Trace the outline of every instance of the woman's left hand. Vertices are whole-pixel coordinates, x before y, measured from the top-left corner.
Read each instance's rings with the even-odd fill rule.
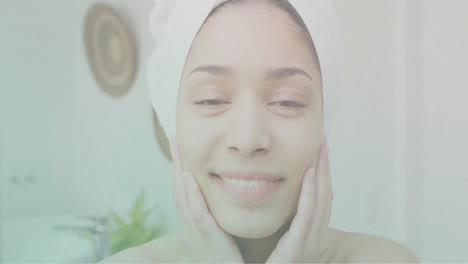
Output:
[[[297,212],[293,219],[289,229],[280,239],[275,249],[269,257],[267,263],[320,262],[321,255],[329,248],[329,226],[333,196],[329,166],[329,160],[328,156],[329,150],[325,140],[320,149],[319,158],[316,173],[313,168],[306,169],[306,174],[303,179]]]

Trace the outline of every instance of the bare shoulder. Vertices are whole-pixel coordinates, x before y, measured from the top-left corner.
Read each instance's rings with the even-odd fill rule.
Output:
[[[342,238],[342,242],[341,246],[346,255],[345,258],[347,263],[419,263],[418,259],[411,249],[397,242],[373,235],[362,233],[339,231],[338,229],[339,234]]]
[[[167,246],[166,248],[167,243],[173,240],[173,235],[174,234],[170,233],[153,240],[141,245],[123,250],[99,262],[103,264],[106,263],[153,263],[168,262],[164,261],[169,253]]]

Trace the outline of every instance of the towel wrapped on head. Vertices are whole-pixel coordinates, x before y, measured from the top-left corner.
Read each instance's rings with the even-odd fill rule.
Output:
[[[150,24],[151,32],[155,41],[156,47],[148,63],[148,81],[151,102],[167,138],[173,138],[176,134],[176,108],[178,92],[186,59],[188,55],[193,41],[211,10],[220,4],[230,0],[155,0],[155,7],[150,17]],[[330,134],[332,122],[338,106],[338,97],[341,86],[343,51],[341,32],[339,22],[336,16],[334,8],[330,0],[288,0],[296,10],[306,25],[315,47],[321,69],[323,96],[323,134],[328,136]]]

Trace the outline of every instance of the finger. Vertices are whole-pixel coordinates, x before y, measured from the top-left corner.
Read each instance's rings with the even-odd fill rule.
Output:
[[[312,167],[305,171],[302,181],[301,191],[298,204],[298,208],[296,214],[292,220],[289,230],[284,234],[278,242],[276,248],[268,259],[267,263],[273,263],[285,258],[287,259],[291,256],[294,256],[303,251],[307,236],[305,231],[310,223],[310,219],[312,219],[313,209],[315,201],[315,192],[313,182],[315,171]]]
[[[326,193],[325,195],[326,203],[326,207],[324,216],[323,223],[328,225],[330,220],[331,213],[331,209],[333,198],[333,191],[331,178],[330,165],[329,152],[329,148],[330,147],[326,146],[326,152],[327,154],[325,159],[323,160],[325,161],[326,173],[323,175],[325,179],[324,180]]]
[[[298,204],[298,208],[290,227],[290,235],[289,237],[295,240],[300,244],[304,243],[306,238],[308,237],[307,230],[310,230],[310,226],[312,223],[314,213],[316,204],[316,190],[314,182],[314,177],[315,171],[313,168],[309,168],[306,172],[306,174],[303,178],[302,186]]]
[[[321,243],[320,245],[321,249],[320,248],[321,251],[325,249],[329,242],[330,237],[329,236],[329,230],[330,230],[329,226],[332,208],[332,199],[334,198],[332,198],[328,200],[326,208],[324,215],[324,218],[322,222],[322,227],[320,231],[320,235],[318,237]]]
[[[332,187],[331,189],[332,184],[331,177],[332,176],[330,170],[330,157],[329,159],[330,154],[330,150],[328,144],[329,143],[325,143],[326,155],[324,160],[325,176],[326,174],[325,180],[328,190],[331,191]]]
[[[203,229],[208,228],[213,229],[214,220],[207,207],[206,201],[194,176],[190,171],[186,171],[185,175],[187,183],[187,194],[190,214],[191,220],[194,224]]]
[[[328,238],[329,240],[328,234],[331,215],[332,210],[333,198],[333,192],[331,180],[330,165],[330,161],[329,156],[328,154],[326,158],[327,166],[327,172],[326,174],[328,194],[327,197],[325,210],[322,221],[322,227],[320,235],[320,241],[322,241],[322,250],[324,250],[328,243]],[[328,146],[327,145],[327,155],[329,152]]]
[[[183,176],[183,167],[182,163],[175,138],[172,138],[171,141],[170,148],[172,160],[173,176],[174,198],[179,211],[185,219],[186,218],[187,204],[187,199],[185,187],[186,183]]]
[[[311,227],[310,238],[315,242],[311,242],[315,244],[320,240],[320,235],[324,233],[322,231],[328,227],[328,224],[323,223],[325,222],[327,217],[327,208],[329,207],[331,186],[329,178],[328,158],[328,154],[329,150],[325,143],[321,147],[319,161],[317,167],[316,181],[317,189],[317,198],[316,209],[315,213],[313,217],[313,222]]]
[[[331,181],[330,165],[329,160],[329,149],[327,145],[325,145],[324,150],[324,156],[322,160],[321,159],[322,165],[322,169],[323,167],[322,173],[319,174],[317,178],[319,182],[318,185],[319,186],[318,193],[318,199],[322,201],[321,208],[323,212],[323,218],[321,222],[328,224],[329,220],[327,220],[327,211],[329,206],[330,208],[331,201],[333,198],[333,193]]]

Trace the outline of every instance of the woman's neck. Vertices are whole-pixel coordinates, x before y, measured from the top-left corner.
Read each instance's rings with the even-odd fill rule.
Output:
[[[233,236],[234,240],[236,243],[243,257],[245,263],[265,263],[268,258],[276,247],[278,242],[286,231],[288,230],[292,220],[290,220],[284,225],[275,233],[268,237],[262,238],[252,239],[244,238]]]

